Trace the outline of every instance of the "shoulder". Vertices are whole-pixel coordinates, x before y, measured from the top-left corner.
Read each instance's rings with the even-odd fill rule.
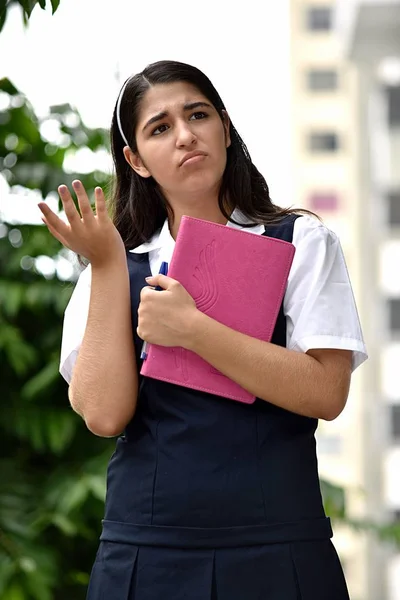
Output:
[[[310,215],[305,214],[300,216],[294,221],[293,234],[293,243],[295,247],[318,246],[324,245],[328,247],[333,245],[334,246],[339,244],[339,239],[336,233],[331,230],[321,221]]]
[[[292,242],[296,249],[290,274],[290,280],[295,281],[312,279],[333,277],[345,281],[347,268],[344,255],[340,241],[336,233],[331,230],[321,221],[310,215],[302,215],[295,220]]]

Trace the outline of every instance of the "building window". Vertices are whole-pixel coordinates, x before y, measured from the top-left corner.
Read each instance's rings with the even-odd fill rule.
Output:
[[[329,91],[336,90],[338,86],[338,82],[337,71],[331,70],[314,69],[307,72],[307,85],[310,90],[315,91]]]
[[[334,212],[339,208],[339,203],[338,194],[331,192],[315,192],[309,195],[308,202],[308,206],[311,211],[316,212]]]
[[[389,192],[388,197],[388,214],[389,224],[393,226],[400,226],[400,189],[395,191]]]
[[[391,127],[400,126],[400,85],[395,87],[387,87],[388,109],[388,114],[389,124]]]
[[[332,28],[332,8],[329,6],[310,6],[307,10],[307,20],[306,24],[308,30],[315,32],[322,31],[330,31]]]
[[[391,298],[389,301],[389,323],[391,331],[395,333],[400,333],[400,298]]]
[[[334,152],[338,150],[339,143],[337,134],[332,132],[323,132],[315,133],[316,132],[309,134],[309,147],[310,151],[314,153],[327,152]]]
[[[390,406],[390,414],[391,432],[392,438],[397,441],[400,440],[400,404],[394,404]]]

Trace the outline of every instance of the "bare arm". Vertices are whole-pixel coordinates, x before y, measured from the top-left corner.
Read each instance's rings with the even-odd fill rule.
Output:
[[[189,344],[189,348],[227,376],[234,380],[249,392],[262,399],[301,415],[328,420],[332,420],[338,416],[345,406],[349,390],[351,371],[351,352],[344,350],[319,349],[310,351],[306,354],[255,339],[235,331],[198,312]]]
[[[119,263],[102,267],[92,267],[92,283],[88,319],[83,340],[74,369],[69,391],[69,398],[73,409],[83,417],[89,429],[95,434],[106,437],[119,434],[134,415],[137,399],[137,378],[135,354],[132,333],[130,304],[129,277],[125,256]]]
[[[151,286],[160,285],[165,291],[157,292],[150,288],[143,288],[140,302],[138,332],[140,337],[151,343],[167,346],[181,346],[196,353],[218,370],[256,396],[285,409],[306,416],[331,420],[338,416],[345,406],[350,385],[352,351],[321,349],[310,350],[307,354],[291,350],[253,338],[233,330],[202,313],[197,309],[194,301],[180,283],[168,277],[158,275],[147,280]]]
[[[67,187],[60,186],[59,191],[68,223],[63,222],[44,202],[39,204],[49,231],[66,247],[84,256],[90,261],[92,270],[92,283],[88,318],[82,343],[73,372],[69,393],[70,402],[74,410],[83,417],[89,429],[95,434],[107,437],[116,435],[122,431],[135,412],[137,397],[137,375],[131,323],[129,279],[124,243],[107,213],[104,195],[100,188],[95,189],[96,215],[94,214],[82,182],[74,181],[73,186],[77,196],[81,215],[77,210]]]

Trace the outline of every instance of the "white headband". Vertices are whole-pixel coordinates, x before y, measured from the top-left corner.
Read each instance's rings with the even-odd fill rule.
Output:
[[[122,138],[127,146],[130,146],[129,142],[124,134],[121,123],[120,112],[120,108],[123,96],[127,85],[131,78],[132,77],[129,77],[124,84],[120,92],[117,103],[116,110],[116,117],[119,130],[120,133]]]

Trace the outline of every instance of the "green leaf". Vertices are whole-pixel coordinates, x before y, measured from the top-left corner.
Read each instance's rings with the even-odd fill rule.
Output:
[[[55,13],[60,3],[60,0],[51,0],[52,9],[53,14]]]
[[[33,419],[31,414],[31,417],[29,425],[29,436],[32,446],[37,452],[41,453],[46,451],[46,446],[45,435],[43,423],[39,418],[39,414],[35,414]]]
[[[76,426],[77,422],[76,417],[71,411],[59,411],[52,414],[47,427],[47,436],[50,450],[56,455],[60,455],[68,446],[71,442],[76,430]]]
[[[1,78],[0,81],[0,90],[10,95],[18,95],[19,91],[12,83],[8,78]]]
[[[87,587],[90,579],[89,574],[81,571],[74,571],[70,574],[71,580],[83,586]]]
[[[45,9],[46,5],[46,0],[37,0],[37,1],[42,9]]]
[[[1,323],[0,332],[0,357],[2,352],[5,354],[11,367],[17,375],[23,375],[35,364],[37,355],[35,348],[24,340],[20,331],[13,325],[5,323]]]
[[[5,7],[0,9],[0,32],[1,32],[5,24],[7,16],[7,11]]]
[[[46,389],[50,388],[59,377],[58,360],[53,359],[23,386],[21,390],[21,397],[27,400],[32,400],[37,396],[44,393]]]
[[[81,478],[81,479],[74,481],[65,492],[63,497],[60,502],[59,507],[60,511],[65,515],[69,514],[70,512],[79,507],[84,503],[88,495],[88,489],[85,478]]]
[[[104,475],[95,476],[97,475],[87,476],[87,480],[89,488],[94,497],[103,502],[105,501],[106,489],[106,480]]]
[[[17,567],[15,563],[11,558],[11,557],[0,551],[0,597],[3,598],[7,585],[12,579],[16,573]]]
[[[343,519],[346,513],[345,498],[345,494],[343,488],[325,480],[321,479],[320,482],[321,491],[323,498],[326,513],[333,519]]]
[[[14,317],[20,310],[23,303],[25,286],[19,282],[13,282],[2,280],[0,280],[0,306],[3,308],[5,316],[10,317]]]
[[[24,589],[20,584],[14,583],[8,588],[8,589],[5,593],[2,599],[3,600],[26,600]]]
[[[19,0],[19,2],[23,8],[23,9],[25,13],[28,18],[31,16],[32,11],[35,6],[37,2],[37,0]]]
[[[76,536],[77,532],[77,527],[75,523],[69,518],[64,514],[58,513],[53,516],[52,521],[53,525],[62,531],[63,534],[70,537]]]

